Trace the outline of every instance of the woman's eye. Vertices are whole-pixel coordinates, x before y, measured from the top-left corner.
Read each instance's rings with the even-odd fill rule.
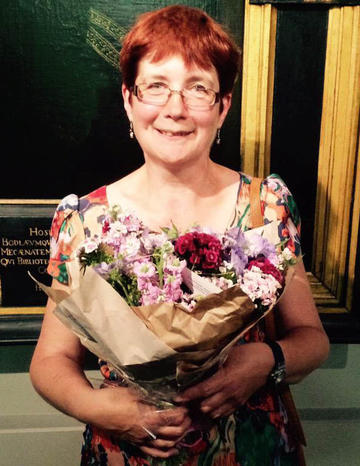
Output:
[[[207,91],[207,90],[204,85],[198,84],[197,84],[192,87],[193,92],[194,91],[200,93],[206,93]]]
[[[156,82],[148,84],[147,89],[165,89],[167,87],[166,84],[165,84],[161,82]]]

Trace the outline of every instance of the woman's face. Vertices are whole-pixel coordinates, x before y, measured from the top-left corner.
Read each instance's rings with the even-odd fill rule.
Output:
[[[137,139],[144,152],[145,160],[155,160],[167,164],[182,164],[200,158],[209,156],[211,146],[215,138],[217,129],[221,127],[231,103],[231,94],[222,98],[223,105],[220,113],[220,102],[205,110],[193,109],[187,107],[184,103],[181,95],[173,92],[165,105],[159,106],[142,102],[123,85],[124,104],[129,120],[133,122],[134,130]],[[219,83],[217,74],[215,69],[205,70],[195,67],[187,68],[181,56],[175,56],[156,63],[144,58],[139,63],[135,85],[155,83],[163,83],[173,90],[180,90],[190,85],[198,84],[219,92]]]

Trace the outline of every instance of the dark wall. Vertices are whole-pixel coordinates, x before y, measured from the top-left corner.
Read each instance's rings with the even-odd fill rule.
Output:
[[[9,175],[1,179],[0,198],[60,198],[71,192],[82,194],[119,178],[142,164],[141,151],[136,142],[130,140],[128,134],[128,122],[123,109],[120,89],[121,77],[116,65],[120,44],[117,35],[123,36],[139,13],[177,2],[154,1],[100,0],[49,0],[42,2],[35,0],[2,0],[0,18],[1,92],[1,109],[2,173]],[[196,1],[181,2],[202,8],[228,27],[241,45],[243,21],[242,3],[236,0]],[[239,91],[237,89],[232,112],[224,129],[221,149],[213,154],[216,159],[235,169],[240,167],[239,153],[240,109]]]

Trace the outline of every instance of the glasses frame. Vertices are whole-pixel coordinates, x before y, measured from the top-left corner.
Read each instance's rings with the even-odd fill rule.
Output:
[[[170,87],[166,86],[168,91],[168,95],[166,100],[165,102],[160,104],[158,103],[147,102],[140,97],[139,94],[139,90],[140,86],[145,84],[147,83],[145,83],[138,85],[134,85],[134,86],[130,88],[130,90],[137,98],[140,102],[147,103],[151,105],[160,106],[165,106],[169,100],[171,95],[175,93],[179,94],[182,98],[184,104],[185,104],[190,108],[192,108],[196,109],[197,108],[201,109],[201,107],[192,106],[191,104],[186,103],[184,99],[186,99],[186,98],[183,93],[186,88],[179,90],[170,89]],[[210,88],[205,88],[206,91],[210,91],[214,93],[215,97],[214,102],[211,104],[207,104],[208,107],[211,108],[217,103],[220,101],[220,92],[216,92],[216,91]],[[206,109],[206,106],[202,107]]]

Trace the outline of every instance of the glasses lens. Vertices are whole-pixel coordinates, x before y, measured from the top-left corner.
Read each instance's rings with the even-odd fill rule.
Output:
[[[145,84],[137,86],[137,94],[140,100],[141,100],[145,103],[161,105],[165,104],[168,98],[169,92],[169,88],[165,85],[161,83],[154,83],[150,84]]]
[[[215,104],[216,95],[215,91],[206,88],[202,86],[197,85],[190,88],[186,88],[183,90],[183,94],[185,102],[189,107],[196,108],[208,108]]]

